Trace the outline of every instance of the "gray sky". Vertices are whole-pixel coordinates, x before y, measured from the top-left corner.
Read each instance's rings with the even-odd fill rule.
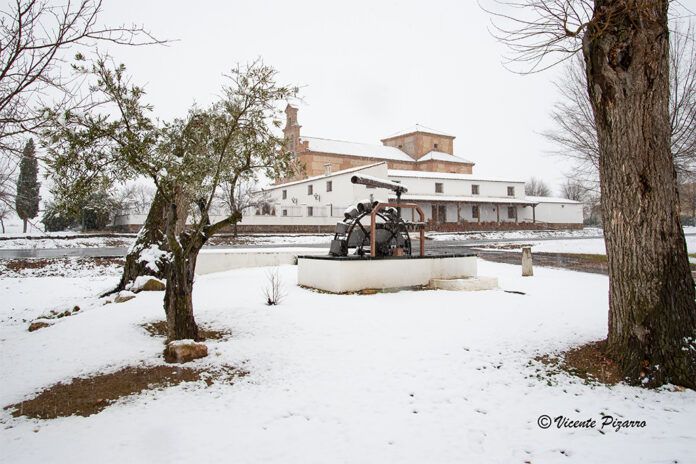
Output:
[[[565,161],[547,153],[552,148],[539,133],[553,126],[548,113],[558,96],[552,81],[561,73],[561,68],[522,77],[503,68],[501,61],[506,49],[488,33],[489,18],[473,0],[443,1],[362,1],[340,2],[318,1],[208,1],[120,0],[106,2],[103,20],[108,23],[125,22],[142,23],[159,37],[180,40],[167,47],[116,48],[110,51],[116,59],[126,64],[136,83],[144,83],[159,118],[182,116],[192,103],[207,104],[214,99],[224,81],[223,74],[237,62],[246,62],[259,57],[279,70],[279,81],[303,86],[299,118],[304,135],[374,143],[392,133],[418,123],[456,135],[455,154],[475,161],[474,174],[522,178],[537,176],[550,183],[555,193],[570,165]]]

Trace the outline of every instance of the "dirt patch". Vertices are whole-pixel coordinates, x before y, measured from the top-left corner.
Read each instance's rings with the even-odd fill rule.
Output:
[[[186,367],[166,366],[152,366],[150,367],[128,367],[109,374],[101,374],[87,378],[75,378],[69,383],[61,383],[53,385],[31,399],[5,407],[14,417],[25,416],[30,418],[47,419],[76,415],[85,417],[98,413],[121,398],[138,394],[146,390],[157,390],[187,382],[204,381],[208,387],[216,382],[231,383],[248,373],[230,366],[222,366],[213,370]]]
[[[218,330],[199,324],[198,328],[199,330],[199,339],[196,341],[215,340],[223,340],[229,338],[231,335],[231,331],[224,329]],[[164,338],[166,344],[166,339],[168,334],[167,323],[166,321],[158,321],[142,324],[141,327],[147,331],[151,336]]]
[[[588,343],[584,345],[570,349],[558,356],[552,355],[546,355],[535,358],[535,360],[542,363],[549,369],[548,373],[552,375],[561,371],[580,378],[586,381],[608,385],[614,385],[624,380],[619,367],[606,353],[606,348],[607,344],[606,340],[602,340]]]

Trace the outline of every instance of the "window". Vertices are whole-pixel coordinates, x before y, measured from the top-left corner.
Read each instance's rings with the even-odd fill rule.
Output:
[[[438,144],[436,143],[434,143],[434,149],[437,150],[438,148]]]
[[[472,208],[472,218],[477,219],[479,218],[479,206],[477,205],[473,205]]]
[[[516,208],[513,206],[509,207],[508,208],[508,219],[515,219],[516,215]]]
[[[288,213],[287,209],[283,209],[282,212],[282,216],[287,216],[288,214]]]
[[[443,183],[435,183],[435,192],[438,193],[443,193]]]
[[[307,188],[307,194],[309,195],[313,195],[313,185],[308,185]]]
[[[398,147],[400,149],[404,148],[403,147],[403,145],[399,144]]]
[[[312,215],[313,217],[313,208],[312,206],[308,206],[307,209],[307,216],[311,217]]]
[[[471,187],[471,191],[472,195],[478,195],[479,193],[479,185],[472,185]]]
[[[282,199],[285,200],[287,199],[287,190],[282,190]]]
[[[513,186],[508,186],[507,189],[507,195],[510,196],[515,196],[515,190]]]
[[[326,192],[331,192],[332,190],[332,181],[327,181],[326,184]]]

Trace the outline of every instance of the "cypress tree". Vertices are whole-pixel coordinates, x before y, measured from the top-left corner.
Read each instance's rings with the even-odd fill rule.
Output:
[[[33,139],[29,139],[24,148],[20,165],[20,169],[19,176],[17,180],[16,211],[18,215],[23,221],[23,230],[26,234],[28,220],[35,218],[38,214],[40,197],[39,192],[40,183],[38,181],[38,162],[35,156],[35,147]]]

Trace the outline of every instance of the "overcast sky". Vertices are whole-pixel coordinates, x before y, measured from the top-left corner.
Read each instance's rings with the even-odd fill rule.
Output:
[[[570,164],[548,153],[552,148],[539,133],[552,127],[549,112],[558,95],[553,83],[563,69],[552,69],[540,74],[521,76],[506,70],[501,63],[505,49],[488,33],[489,17],[473,0],[439,1],[362,1],[340,2],[318,1],[253,1],[113,0],[105,2],[104,23],[134,22],[143,24],[160,38],[178,39],[167,47],[118,48],[111,50],[117,61],[125,62],[135,82],[144,84],[159,118],[181,117],[192,103],[207,104],[215,98],[224,80],[223,75],[237,62],[247,62],[258,57],[278,69],[281,82],[301,85],[303,102],[298,113],[303,135],[380,144],[379,139],[417,123],[456,135],[455,154],[475,162],[474,174],[525,179],[535,175],[547,181],[555,192]]]

